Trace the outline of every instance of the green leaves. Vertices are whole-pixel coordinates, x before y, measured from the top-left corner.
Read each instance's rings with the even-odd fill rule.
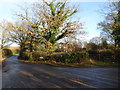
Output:
[[[66,20],[67,19],[71,16],[77,12],[77,9],[69,9],[69,8],[67,9],[65,8],[67,4],[65,3],[67,2],[58,2],[52,1],[49,5],[49,3],[44,1],[44,3],[47,5],[45,6],[49,8],[46,8],[50,10],[49,11],[45,13],[44,14],[45,18],[44,16],[46,22],[44,22],[43,25],[44,28],[45,24],[46,23],[48,32],[45,32],[44,36],[43,36],[44,38],[52,43],[55,43],[56,41],[61,39],[65,37],[66,34],[68,34],[68,31],[71,29],[64,31],[66,32],[60,32],[61,29],[59,28],[62,28],[64,23],[67,23]],[[64,27],[67,29],[68,27]],[[70,25],[69,27],[70,28]]]

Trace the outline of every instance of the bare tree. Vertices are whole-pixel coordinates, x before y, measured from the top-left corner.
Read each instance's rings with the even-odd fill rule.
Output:
[[[1,39],[2,37],[1,42],[1,48],[5,48],[3,47],[8,46],[12,44],[12,42],[10,42],[10,33],[9,35],[10,29],[8,29],[9,25],[9,22],[5,20],[4,20],[0,22],[1,32]]]

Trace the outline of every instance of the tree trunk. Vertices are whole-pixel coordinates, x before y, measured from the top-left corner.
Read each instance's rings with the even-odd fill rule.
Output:
[[[26,50],[25,46],[26,45],[22,44],[20,46],[19,58],[23,58],[21,57],[25,54],[22,53],[26,51]]]

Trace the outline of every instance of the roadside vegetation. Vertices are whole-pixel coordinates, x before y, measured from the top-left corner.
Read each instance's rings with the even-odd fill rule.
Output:
[[[18,55],[19,53],[19,49],[20,51],[19,47],[6,47],[2,48],[2,66],[3,68],[6,64],[6,61],[5,60],[11,56],[14,55]]]
[[[74,37],[78,35],[82,36],[86,34],[86,33],[87,32],[83,31],[84,26],[82,22],[78,19],[80,17],[76,17],[76,19],[73,19],[79,10],[74,6],[69,5],[69,3],[65,2],[57,2],[55,1],[47,2],[43,0],[42,5],[40,1],[40,3],[34,3],[31,8],[26,7],[21,9],[22,13],[18,12],[16,15],[18,19],[15,23],[7,22],[1,23],[1,27],[3,28],[4,33],[2,39],[3,37],[2,44],[2,51],[3,57],[5,57],[11,55],[18,54],[19,52],[19,56],[18,59],[23,62],[35,63],[37,64],[41,63],[55,65],[79,66],[118,66],[120,63],[120,19],[119,21],[120,15],[120,2],[115,2],[110,5],[111,10],[114,9],[114,12],[107,12],[106,16],[105,21],[99,23],[98,26],[102,31],[101,37],[96,37],[92,38],[89,42],[83,42],[78,39],[79,38]],[[12,43],[16,43],[21,47],[19,48],[5,48],[6,43],[11,45],[11,41]],[[6,34],[6,30],[8,31]]]

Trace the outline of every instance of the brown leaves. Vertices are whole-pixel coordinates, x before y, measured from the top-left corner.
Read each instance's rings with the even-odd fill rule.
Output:
[[[46,43],[47,48],[50,49],[52,45],[52,43],[48,41]]]
[[[28,34],[32,34],[33,33],[29,31]]]

